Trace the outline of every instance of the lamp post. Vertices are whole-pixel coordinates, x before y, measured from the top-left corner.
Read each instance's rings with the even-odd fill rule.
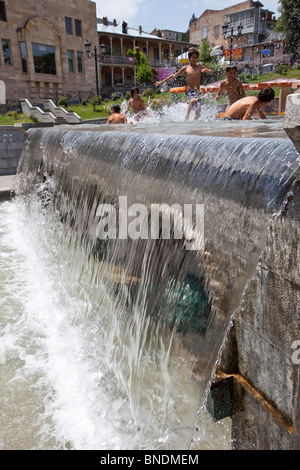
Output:
[[[234,31],[233,25],[230,30],[230,65],[232,61],[233,40],[234,34],[233,35]],[[229,22],[225,22],[222,27],[223,31],[223,35],[225,39],[226,39],[229,26]],[[237,28],[238,32],[238,36],[241,36],[243,27],[243,26],[240,22],[240,24]]]
[[[88,58],[89,59],[90,59],[94,58],[95,62],[96,85],[97,95],[98,96],[100,96],[101,90],[101,67],[100,70],[100,87],[99,89],[98,72],[98,56],[99,58],[100,68],[101,66],[101,56],[103,60],[106,48],[105,44],[101,44],[100,46],[100,50],[101,54],[98,54],[96,44],[94,47],[94,53],[91,53],[91,44],[88,39],[84,44]]]

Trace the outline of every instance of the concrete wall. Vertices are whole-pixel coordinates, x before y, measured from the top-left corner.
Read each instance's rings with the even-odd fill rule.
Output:
[[[0,126],[0,176],[7,175],[11,175],[15,174],[22,151],[24,142],[26,135],[22,128],[16,128],[13,126]]]
[[[232,327],[224,348],[214,384],[222,388],[222,380],[233,377],[232,398],[232,426],[233,448],[241,450],[249,449],[262,450],[300,450],[300,264],[300,173],[298,168],[293,189],[288,196],[282,210],[272,220],[269,226],[266,246],[255,274],[248,284],[244,293],[242,305],[235,314]],[[285,129],[298,150],[300,150],[300,92],[288,96],[285,123]]]
[[[49,123],[45,124],[41,123],[22,123],[11,126],[0,126],[0,176],[11,175],[17,174],[16,172],[20,157],[24,146],[24,142],[27,135],[26,130],[32,127],[49,127],[52,125]]]

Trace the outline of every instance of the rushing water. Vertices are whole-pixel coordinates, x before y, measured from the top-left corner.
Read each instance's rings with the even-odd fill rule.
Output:
[[[134,332],[123,328],[123,312],[119,311],[113,295],[101,279],[92,286],[91,279],[94,275],[83,251],[70,247],[57,220],[47,220],[39,203],[33,200],[29,207],[22,198],[0,204],[1,315],[0,319],[2,360],[0,367],[0,449],[225,449],[230,447],[230,423],[226,420],[216,423],[204,408],[198,416],[201,405],[198,400],[197,385],[184,361],[172,356],[162,343],[154,344],[137,359],[142,347],[134,341]]]
[[[254,273],[265,243],[268,223],[280,210],[292,186],[299,163],[299,154],[288,139],[274,136],[279,123],[275,120],[269,123],[249,125],[247,129],[238,123],[219,125],[204,123],[174,125],[153,123],[151,132],[146,122],[130,126],[70,127],[30,131],[19,167],[20,192],[16,198],[0,205],[1,315],[0,369],[1,381],[0,447],[4,449],[230,449],[230,418],[215,423],[204,405],[210,381],[234,311],[239,306],[247,282]],[[118,196],[127,196],[128,204],[179,203],[205,204],[205,248],[195,252],[184,249],[185,240],[111,240],[99,242],[96,236],[97,210],[101,203],[117,204]]]

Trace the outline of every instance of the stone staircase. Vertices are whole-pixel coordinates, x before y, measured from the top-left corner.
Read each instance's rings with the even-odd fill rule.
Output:
[[[64,109],[66,108],[56,106],[52,100],[48,99],[43,101],[43,103],[44,111],[50,113],[54,114],[56,118],[56,124],[75,124],[80,123],[83,121],[82,120],[78,114],[74,112],[69,112]]]
[[[57,125],[66,124],[78,124],[82,122],[82,120],[78,114],[73,112],[67,112],[64,108],[56,106],[52,100],[43,100],[43,109],[38,106],[33,106],[28,99],[21,99],[20,102],[23,114],[29,115],[33,115],[37,118],[39,122],[52,123]]]

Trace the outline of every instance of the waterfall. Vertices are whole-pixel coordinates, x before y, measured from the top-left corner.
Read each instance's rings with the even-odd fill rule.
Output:
[[[116,429],[125,428],[130,436],[133,429],[140,439],[120,443],[114,436],[114,430],[109,428],[106,444],[112,449],[123,445],[128,448],[189,446],[193,438],[197,411],[202,408],[226,333],[235,310],[239,306],[246,284],[254,273],[265,245],[269,221],[282,209],[285,200],[292,188],[299,169],[299,154],[288,139],[237,138],[151,133],[62,129],[30,129],[18,169],[19,189],[18,197],[29,206],[36,204],[41,207],[46,226],[52,231],[61,265],[70,265],[65,281],[71,299],[80,290],[80,304],[73,306],[74,314],[65,319],[66,324],[81,324],[82,335],[92,347],[88,352],[99,365],[96,391],[95,412],[103,420],[100,404],[113,394],[105,420],[109,420],[112,407],[119,418]],[[114,207],[120,219],[120,204],[126,196],[126,207],[153,209],[153,205],[167,205],[174,234],[177,216],[172,208],[185,205],[204,207],[204,244],[198,249],[186,249],[190,240],[186,231],[181,238],[164,237],[162,227],[166,213],[162,210],[158,216],[158,238],[110,237],[99,239],[99,207]],[[183,395],[182,386],[192,377],[191,398],[175,403],[176,397]],[[178,419],[178,409],[181,405],[184,418]],[[151,410],[158,408],[154,423]],[[136,224],[135,234],[144,228]],[[128,228],[134,217],[129,215]],[[156,442],[149,444],[151,435]],[[182,441],[177,436],[186,434]]]

